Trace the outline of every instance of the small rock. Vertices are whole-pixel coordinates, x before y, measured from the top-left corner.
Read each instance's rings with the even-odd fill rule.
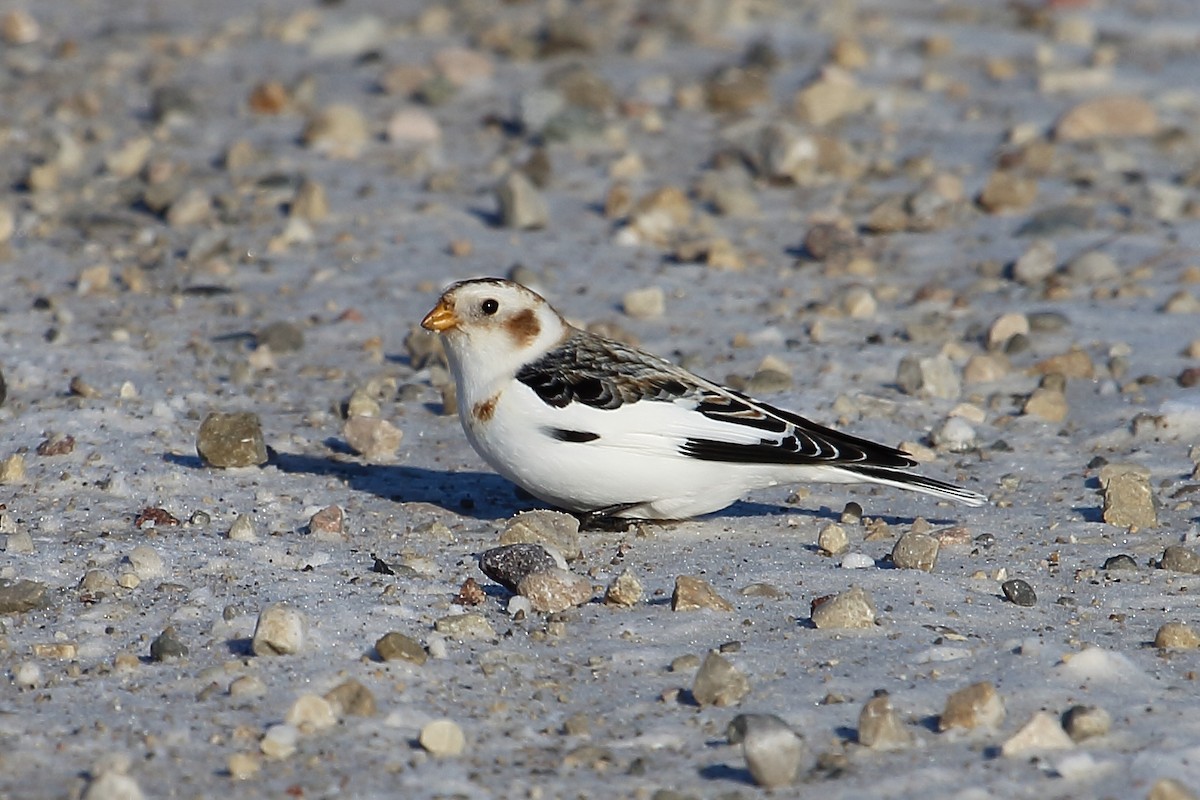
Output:
[[[252,779],[261,771],[262,765],[260,758],[256,754],[240,752],[229,755],[226,764],[230,779],[236,781],[243,781]]]
[[[1095,369],[1090,356],[1080,348],[1073,348],[1068,351],[1045,359],[1037,363],[1034,367],[1034,372],[1043,375],[1059,374],[1069,379],[1090,379],[1094,377]]]
[[[266,693],[267,688],[265,682],[259,677],[255,675],[243,675],[231,681],[228,690],[230,697],[241,699],[249,699],[261,697]]]
[[[938,731],[944,731],[957,728],[970,730],[979,727],[997,728],[1003,721],[1005,716],[1004,703],[991,683],[985,681],[968,686],[953,693],[949,696],[938,723]]]
[[[170,226],[176,228],[197,225],[208,220],[212,211],[212,198],[206,191],[198,187],[193,187],[182,194],[171,203],[165,215],[166,220]]]
[[[685,192],[678,187],[668,186],[654,191],[642,197],[634,206],[629,216],[629,229],[633,235],[632,243],[665,246],[669,244],[672,236],[680,229],[687,225],[691,218],[692,212],[691,204]]]
[[[1004,582],[1001,587],[1003,593],[1006,599],[1018,606],[1031,607],[1035,605],[1037,600],[1036,594],[1028,582],[1021,579],[1011,579]]]
[[[989,383],[999,381],[1008,375],[1010,368],[1007,357],[1000,353],[974,354],[968,361],[963,371],[963,381],[968,384]]]
[[[991,349],[1000,349],[1016,334],[1028,335],[1030,331],[1029,318],[1024,313],[1009,312],[998,317],[989,328],[987,339],[987,346]]]
[[[884,750],[902,749],[912,744],[914,739],[912,732],[906,727],[893,707],[887,693],[881,691],[865,704],[859,716],[857,734],[859,744],[875,749]]]
[[[1001,753],[1007,757],[1023,756],[1033,752],[1070,749],[1076,745],[1056,718],[1044,711],[1037,711],[1031,719],[1001,746]]]
[[[268,348],[272,353],[279,354],[300,351],[304,345],[304,335],[301,327],[291,322],[285,321],[277,321],[267,325],[255,333],[255,346],[261,348]]]
[[[436,757],[452,757],[461,755],[465,749],[466,743],[464,732],[458,724],[448,719],[439,719],[427,723],[421,730],[419,736],[419,743],[427,752]]]
[[[251,647],[253,653],[258,656],[275,655],[291,655],[299,652],[304,646],[307,635],[307,620],[299,610],[281,602],[267,607],[260,612],[252,638]]]
[[[555,559],[552,553],[540,544],[532,543],[517,543],[490,549],[481,554],[479,564],[481,571],[488,577],[513,592],[517,592],[520,581],[527,575],[536,572],[564,566]]]
[[[632,607],[640,601],[644,592],[641,581],[629,569],[625,569],[612,580],[606,589],[605,600],[607,604],[625,607]]]
[[[1057,252],[1053,243],[1046,240],[1038,240],[1031,245],[1014,263],[1012,268],[1013,278],[1024,285],[1037,285],[1044,281],[1057,270]],[[1028,328],[1024,331],[1013,331],[1028,334]]]
[[[521,579],[518,585],[519,594],[529,599],[533,609],[540,613],[556,613],[588,602],[593,595],[591,582],[586,578],[557,567],[528,574]]]
[[[940,354],[932,357],[923,358],[911,355],[904,357],[899,364],[896,381],[901,390],[908,394],[954,400],[961,394],[961,381],[954,365],[946,355]]]
[[[902,569],[914,569],[927,572],[931,572],[935,566],[940,545],[939,540],[929,534],[909,532],[903,535],[896,543],[892,551],[892,560],[895,566]]]
[[[1190,626],[1185,623],[1175,622],[1169,622],[1162,625],[1156,633],[1154,640],[1154,646],[1160,649],[1193,649],[1200,648],[1200,635]]]
[[[377,706],[375,698],[371,690],[355,679],[348,679],[328,692],[324,696],[337,716],[355,716],[366,717],[375,716],[377,712]]]
[[[1109,524],[1120,527],[1136,527],[1140,529],[1155,527],[1158,523],[1153,492],[1150,485],[1148,470],[1131,468],[1120,470],[1121,465],[1109,464],[1101,472],[1100,479],[1103,497],[1103,519]]]
[[[26,10],[17,8],[7,11],[0,20],[0,35],[7,44],[17,46],[32,44],[40,38],[41,31],[40,26],[35,17]]]
[[[405,661],[419,666],[426,662],[428,655],[424,648],[416,640],[401,633],[393,631],[385,634],[375,642],[375,649],[378,656],[382,661]]]
[[[491,80],[495,68],[491,58],[484,52],[461,47],[451,46],[442,49],[435,53],[432,59],[432,64],[438,75],[457,87],[480,86]]]
[[[256,540],[257,536],[252,519],[247,515],[238,515],[232,523],[227,535],[230,540],[248,542]]]
[[[853,587],[830,598],[814,602],[810,613],[813,624],[820,629],[847,629],[870,628],[874,626],[876,613],[873,601],[869,594],[860,587]]]
[[[45,605],[47,588],[44,583],[23,579],[12,580],[0,578],[0,614],[12,614],[23,613]]]
[[[289,216],[310,222],[319,222],[327,218],[329,214],[329,203],[326,190],[323,184],[310,179],[305,179],[299,184],[288,210]],[[298,343],[293,349],[298,350],[303,345],[302,331]],[[284,352],[271,344],[272,352]],[[293,326],[297,332],[301,332],[298,327]],[[258,336],[260,342],[262,334]]]
[[[1153,783],[1147,796],[1147,800],[1198,800],[1200,796],[1186,785],[1173,778],[1160,778]]]
[[[176,631],[173,626],[167,626],[152,642],[149,650],[151,661],[160,662],[185,658],[189,653],[188,647],[178,639]]]
[[[709,111],[720,114],[746,112],[755,106],[768,102],[771,97],[768,75],[762,70],[755,68],[744,68],[736,66],[725,66],[718,69],[704,81],[705,102]]]
[[[1173,545],[1166,548],[1159,562],[1159,567],[1166,570],[1190,574],[1200,574],[1200,554],[1189,548],[1179,545]]]
[[[1084,284],[1091,285],[1118,280],[1121,275],[1121,271],[1114,258],[1106,252],[1095,250],[1089,250],[1074,258],[1066,264],[1066,272],[1072,279]]]
[[[734,606],[727,600],[719,595],[708,582],[698,577],[686,576],[678,576],[675,581],[674,590],[672,596],[672,611],[688,611],[702,609],[708,609],[725,612],[730,612],[734,610]]]
[[[1118,554],[1118,555],[1107,558],[1101,567],[1107,571],[1136,570],[1139,568],[1137,563],[1133,557],[1127,554]]]
[[[783,721],[773,715],[741,715],[743,722],[739,737],[748,771],[756,784],[768,789],[787,786],[793,784],[803,764],[812,760],[803,742]]]
[[[442,131],[439,122],[428,112],[417,107],[398,110],[387,123],[386,134],[389,141],[396,143],[410,145],[427,145],[439,143],[442,138]]]
[[[304,693],[297,698],[287,712],[284,719],[285,723],[293,726],[305,735],[337,726],[337,715],[332,705],[324,697],[311,693]]]
[[[622,301],[622,309],[626,315],[636,319],[648,319],[660,317],[665,313],[665,294],[662,288],[655,286],[630,291],[625,294]]]
[[[495,188],[499,219],[503,226],[520,230],[545,228],[549,221],[549,211],[547,203],[536,187],[524,173],[516,171],[507,174]]]
[[[876,315],[878,306],[877,302],[873,294],[868,288],[860,286],[851,286],[843,295],[841,304],[843,311],[852,319],[871,319]]]
[[[822,127],[846,116],[859,113],[871,104],[872,94],[858,85],[852,74],[835,66],[828,65],[816,80],[797,91],[793,99],[793,111],[798,118],[815,127]]]
[[[109,763],[95,767],[80,800],[142,800],[144,795],[137,781],[127,773],[130,765],[127,757],[122,756],[112,759],[106,759]]]
[[[1092,738],[1105,735],[1110,731],[1112,722],[1111,717],[1102,707],[1077,705],[1067,710],[1062,717],[1062,726],[1072,740],[1077,743]]]
[[[447,615],[435,621],[434,627],[435,631],[457,639],[493,639],[497,636],[494,628],[482,614],[471,612],[467,613]]]
[[[355,415],[347,418],[342,430],[343,437],[349,447],[371,462],[384,462],[393,460],[403,438],[403,431],[387,420],[376,417]]]
[[[1171,295],[1165,302],[1162,308],[1163,312],[1169,314],[1193,314],[1200,313],[1200,299],[1187,290],[1178,290]]]
[[[104,154],[104,164],[107,172],[118,178],[125,179],[133,177],[143,169],[153,149],[154,144],[152,139],[148,136],[139,136]]]
[[[1038,198],[1038,185],[1035,179],[1020,176],[1008,171],[998,170],[992,173],[978,198],[979,205],[988,213],[1002,213],[1025,210]]]
[[[1051,423],[1060,423],[1065,420],[1069,412],[1069,404],[1063,391],[1042,387],[1038,387],[1023,404],[1023,413]]]
[[[250,412],[225,413],[212,412],[203,420],[198,433],[196,446],[199,456],[209,466],[220,468],[242,467],[260,465],[267,461],[267,450],[258,416]]]
[[[931,437],[934,445],[940,450],[948,452],[964,452],[975,447],[976,440],[976,434],[974,429],[968,421],[960,416],[952,416],[934,431]]]
[[[44,677],[41,668],[37,663],[29,661],[23,661],[14,668],[12,676],[13,682],[18,688],[28,690],[37,688],[43,685],[44,681]]]
[[[736,704],[750,692],[750,685],[746,676],[730,661],[714,649],[709,651],[696,674],[692,690],[694,701],[701,706],[715,705],[723,707]]]
[[[259,744],[260,750],[266,757],[276,760],[283,760],[294,754],[297,749],[300,733],[296,727],[285,723],[269,726],[265,732]]]
[[[339,505],[332,505],[321,509],[311,516],[307,528],[309,533],[319,539],[326,541],[341,541],[346,538],[344,512]]]
[[[20,483],[24,481],[26,473],[24,456],[19,453],[14,453],[0,462],[0,484],[9,485]]]
[[[841,555],[849,548],[849,538],[844,528],[838,524],[831,523],[824,526],[820,531],[818,535],[817,545],[822,554],[829,556]]]
[[[358,157],[368,141],[369,137],[367,121],[360,110],[350,104],[333,104],[313,115],[307,123],[301,137],[304,144],[318,153],[337,159],[353,159]]]
[[[500,537],[501,544],[536,543],[558,552],[568,561],[574,561],[582,556],[578,519],[572,515],[562,512],[543,510],[535,510],[518,513],[508,521]]]
[[[1061,141],[1076,141],[1109,138],[1138,137],[1151,136],[1159,129],[1158,117],[1152,105],[1144,98],[1133,95],[1115,95],[1083,101],[1067,111],[1054,126],[1054,137]]]

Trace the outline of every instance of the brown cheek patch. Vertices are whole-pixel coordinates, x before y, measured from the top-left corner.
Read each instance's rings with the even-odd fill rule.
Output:
[[[498,393],[485,400],[478,402],[472,407],[472,416],[479,421],[485,423],[491,420],[494,414],[495,410],[500,394]]]
[[[533,310],[525,309],[504,322],[504,326],[515,343],[519,346],[526,346],[532,343],[540,333],[540,325]]]

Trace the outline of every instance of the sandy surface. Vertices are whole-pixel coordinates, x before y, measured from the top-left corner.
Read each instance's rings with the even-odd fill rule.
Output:
[[[1185,2],[1005,7],[992,3],[497,3],[272,2],[249,14],[242,3],[37,2],[30,20],[7,16],[0,93],[5,251],[0,273],[2,515],[1,577],[39,582],[39,606],[1,618],[0,797],[184,797],[546,797],[757,796],[761,791],[725,728],[738,713],[776,713],[805,740],[797,794],[830,797],[1135,797],[1200,783],[1200,650],[1151,645],[1163,623],[1197,623],[1200,577],[1150,566],[1169,545],[1194,543],[1197,421],[1198,254],[1200,11]],[[898,491],[818,486],[761,491],[710,519],[584,534],[571,570],[596,584],[594,601],[555,615],[509,615],[509,594],[475,566],[516,512],[537,506],[484,468],[442,406],[441,368],[416,362],[405,338],[449,281],[519,268],[572,320],[609,324],[716,380],[746,381],[773,355],[793,379],[770,400],[879,441],[927,448],[926,473],[990,494],[990,506],[964,510]],[[195,453],[199,423],[211,410],[256,412],[272,455],[263,467],[211,469]],[[548,138],[547,225],[521,231],[503,224],[492,187]],[[1112,729],[1064,749],[1000,749],[1039,709],[1057,717],[1077,704],[1105,709]],[[1148,468],[1157,526],[1105,523],[1099,466],[1130,461]],[[356,456],[342,436],[344,403],[362,388],[405,437],[392,459]],[[751,687],[734,706],[698,706],[692,694],[696,658],[720,646]],[[1008,712],[998,725],[937,732],[948,695],[983,680],[993,684]],[[309,630],[299,654],[256,656],[250,643],[260,611],[281,602],[301,612]],[[814,628],[811,602],[855,586],[874,597],[876,624],[855,631]],[[910,744],[888,752],[858,743],[859,711],[878,689],[888,692]],[[714,69],[744,63],[751,43],[770,43],[764,78],[729,102],[704,103]],[[901,359],[943,354],[964,383],[931,396],[896,382]],[[667,186],[683,190],[689,216],[667,231],[619,206]],[[559,118],[567,140],[535,130],[569,64],[588,71],[575,99],[591,107]],[[892,567],[895,540],[924,522],[943,542],[932,572]],[[861,570],[817,550],[818,535],[852,500],[876,523],[844,525]],[[326,719],[313,699],[352,679],[374,695],[375,713]],[[337,103],[361,111],[366,129],[344,141],[303,136],[312,116]],[[672,611],[675,577],[702,576],[735,610]],[[1063,120],[1081,102],[1116,95],[1145,100],[1119,109],[1080,137]],[[434,757],[417,740],[427,722],[450,718],[466,734],[463,754]],[[1065,420],[1026,411],[1042,361],[1082,350],[1043,384]],[[381,660],[374,642],[395,630],[430,651],[424,664]],[[603,604],[603,587],[626,568],[644,584],[645,598],[629,609]],[[1038,191],[1000,204],[977,199],[998,167]],[[303,331],[301,349],[271,353],[253,335],[282,320]],[[1023,340],[987,346],[992,322],[1010,311],[1036,322]],[[480,613],[495,634],[462,638],[434,630],[439,619]],[[660,287],[666,309],[645,319],[624,313],[627,291]],[[786,130],[794,160],[763,159],[762,128]],[[345,510],[344,534],[312,533],[311,515],[333,504]],[[304,180],[323,187],[329,213],[305,212],[295,198]],[[722,214],[712,188],[736,188],[757,208]],[[1012,265],[1040,239],[1054,246],[1045,271]],[[1038,594],[1029,608],[1005,600],[1001,582],[1023,578]],[[156,661],[150,645],[168,627],[187,655]],[[144,508],[163,508],[182,525],[135,525]],[[478,606],[453,602],[468,577],[485,589]],[[843,234],[825,253],[811,232],[822,223]],[[971,359],[991,352],[994,372],[981,382]],[[937,434],[952,417],[968,420],[950,444]],[[253,521],[253,538],[228,538],[237,517]],[[75,439],[59,455],[38,446],[57,434]],[[1133,557],[1133,570],[1103,570],[1120,553]]]

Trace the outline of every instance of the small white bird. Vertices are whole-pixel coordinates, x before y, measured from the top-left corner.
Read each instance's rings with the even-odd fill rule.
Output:
[[[832,430],[702,378],[651,354],[571,326],[540,295],[512,281],[483,277],[452,284],[422,321],[423,328],[440,333],[457,388],[458,414],[469,442],[493,469],[538,498],[569,511],[642,519],[682,519],[723,509],[752,489],[808,481],[885,484],[977,506],[987,501],[981,494],[904,471],[917,464],[905,452]]]

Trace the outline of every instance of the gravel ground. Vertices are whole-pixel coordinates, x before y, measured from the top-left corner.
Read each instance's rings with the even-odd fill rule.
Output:
[[[0,535],[0,665],[8,682],[0,718],[0,797],[645,797],[747,797],[795,781],[794,793],[834,798],[1198,797],[1200,766],[1198,522],[1200,383],[1200,10],[1193,3],[789,2],[334,2],[208,3],[41,0],[0,13],[0,170],[11,189],[0,201]],[[538,506],[481,465],[446,406],[448,375],[417,323],[449,281],[493,273],[535,284],[566,315],[819,420],[913,450],[927,473],[989,494],[991,505],[965,510],[893,490],[819,486],[765,490],[708,519],[578,533],[569,518],[514,515]],[[481,552],[532,538],[521,558],[566,560],[513,593],[479,570]],[[249,412],[247,442],[205,451],[218,413]]]

